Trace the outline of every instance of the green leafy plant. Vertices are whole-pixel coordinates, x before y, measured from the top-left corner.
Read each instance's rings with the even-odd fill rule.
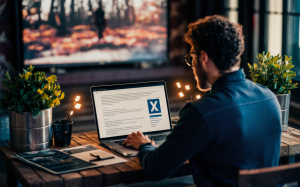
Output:
[[[251,74],[250,75],[252,79],[253,82],[260,84],[270,89],[273,93],[278,94],[286,94],[290,93],[290,90],[293,89],[297,88],[298,83],[293,83],[292,80],[296,75],[296,72],[295,72],[291,70],[294,66],[293,64],[292,66],[292,57],[287,57],[286,55],[284,59],[280,55],[274,56],[270,55],[269,51],[266,55],[264,51],[262,54],[258,54],[257,56],[258,64],[254,63],[252,67],[248,62],[249,69]]]
[[[60,100],[64,98],[65,94],[60,90],[60,85],[56,84],[57,78],[54,74],[48,77],[45,76],[45,72],[40,72],[38,71],[34,73],[32,72],[34,68],[33,65],[26,69],[23,69],[23,73],[13,78],[12,79],[8,73],[4,75],[6,80],[2,81],[3,86],[9,89],[4,92],[3,98],[0,98],[0,106],[3,110],[6,108],[10,110],[18,113],[23,114],[23,112],[30,112],[34,118],[40,113],[40,111],[60,105]]]

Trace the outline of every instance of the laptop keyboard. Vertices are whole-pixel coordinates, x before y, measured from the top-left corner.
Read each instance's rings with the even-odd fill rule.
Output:
[[[148,136],[150,140],[158,141],[163,140],[165,140],[167,136],[168,135],[150,135]],[[122,140],[115,140],[114,143],[116,143],[120,145],[122,145],[125,140],[126,139]]]

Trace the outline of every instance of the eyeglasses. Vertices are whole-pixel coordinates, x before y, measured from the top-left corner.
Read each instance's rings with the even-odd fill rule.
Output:
[[[196,52],[192,52],[188,54],[185,56],[185,62],[186,62],[188,66],[193,67],[192,64],[193,57],[189,54],[198,54]]]

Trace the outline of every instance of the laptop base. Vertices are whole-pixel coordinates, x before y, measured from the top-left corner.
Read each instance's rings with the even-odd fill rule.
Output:
[[[136,149],[130,146],[126,146],[120,145],[114,142],[118,140],[119,139],[111,139],[109,140],[103,140],[101,141],[101,145],[103,145],[105,147],[117,152],[118,153],[124,156],[137,156],[139,151],[139,150]],[[166,139],[163,140],[155,141],[155,145],[158,146],[160,146]],[[164,134],[167,135],[170,133],[170,132],[166,133]],[[150,133],[149,135],[151,136]]]

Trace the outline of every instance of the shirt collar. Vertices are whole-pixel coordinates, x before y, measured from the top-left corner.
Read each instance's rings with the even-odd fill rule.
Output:
[[[243,69],[241,68],[240,70],[228,73],[225,74],[220,77],[213,83],[211,91],[212,90],[213,90],[219,87],[225,83],[228,82],[237,82],[243,80],[245,80],[245,74]]]

